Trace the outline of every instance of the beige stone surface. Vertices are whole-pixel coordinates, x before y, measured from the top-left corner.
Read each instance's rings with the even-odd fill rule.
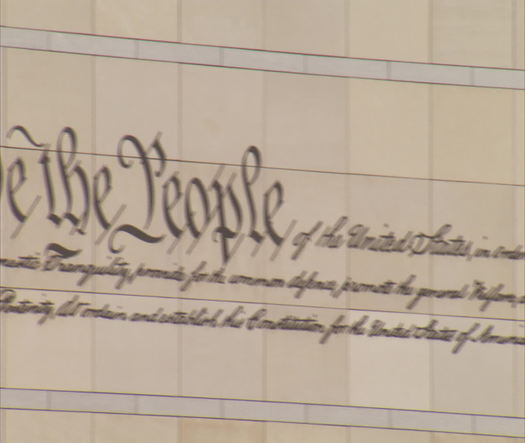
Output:
[[[449,240],[460,238],[467,242],[472,242],[469,255],[477,255],[478,248],[492,252],[501,246],[511,251],[519,243],[514,234],[516,219],[510,215],[515,213],[515,198],[513,186],[492,186],[484,184],[439,182],[434,182],[433,187],[433,233],[450,224],[449,231],[443,237]],[[445,289],[459,289],[466,285],[472,290],[476,281],[483,283],[487,290],[504,283],[501,293],[516,293],[515,277],[518,271],[513,260],[482,257],[454,256],[445,256],[435,255],[432,260],[433,282],[434,286]],[[435,299],[434,304],[436,313],[507,318],[514,318],[517,308],[508,303],[491,303],[483,311],[483,300],[459,300]]]
[[[177,326],[169,323],[161,324],[143,321],[127,321],[117,320],[109,321],[100,318],[92,319],[94,335],[94,354],[93,361],[95,373],[95,390],[105,392],[123,392],[174,395],[179,394],[180,345],[178,341],[180,330]],[[102,308],[107,305],[106,309],[118,312],[153,314],[161,307],[167,313],[178,311],[178,300],[162,300],[146,297],[105,295],[97,294],[95,307]],[[89,319],[80,319],[89,324]]]
[[[384,429],[363,428],[353,427],[350,430],[350,443],[382,443],[387,441],[393,443],[434,443],[433,437],[432,433],[428,432],[403,431]]]
[[[500,243],[510,246],[515,239],[514,227],[518,222],[508,215],[514,213],[514,202],[515,190],[513,186],[495,186],[479,183],[435,182],[432,187],[433,199],[433,224],[436,229],[442,225],[447,223],[454,226],[449,235],[462,234],[466,240],[467,236],[482,242],[481,246],[488,247]],[[474,219],[478,223],[473,223]]]
[[[61,317],[47,320],[39,325],[40,315],[8,316],[1,319],[5,324],[5,354],[6,359],[5,380],[7,387],[44,389],[77,390],[89,390],[92,386],[92,324],[88,321],[79,322],[76,318]],[[37,290],[31,293],[27,291],[18,299],[31,300],[36,303],[50,300],[50,296]],[[60,305],[71,298],[66,294],[56,296],[53,300],[56,304]],[[68,333],[64,334],[65,329]]]
[[[525,440],[517,438],[499,437],[493,436],[471,435],[458,434],[442,433],[433,433],[433,443],[521,443]]]
[[[263,397],[264,376],[263,331],[259,330],[248,331],[244,325],[241,329],[233,327],[220,327],[220,322],[216,328],[210,327],[188,326],[181,329],[182,383],[182,395],[203,397],[255,399],[259,399]],[[183,311],[190,312],[194,310],[207,309],[207,316],[213,316],[221,309],[221,321],[234,312],[240,305],[236,303],[182,301],[181,307]],[[245,318],[263,307],[258,305],[244,305],[243,312],[236,318]]]
[[[174,418],[145,416],[106,414],[94,414],[93,419],[94,443],[126,443],[135,442],[140,443],[152,441],[160,443],[176,443],[178,440],[178,419]]]
[[[251,48],[261,48],[263,41],[263,3],[259,0],[195,0],[178,0],[181,4],[181,23],[182,41],[192,43]]]
[[[515,415],[514,398],[514,392],[518,387],[515,380],[513,353],[514,346],[510,344],[482,343],[474,343],[468,342],[456,353],[451,352],[451,343],[437,342],[433,344],[432,382],[433,395],[432,410],[510,416]],[[514,332],[511,322],[495,320],[484,321],[447,317],[445,322],[449,328],[456,329],[462,332],[469,332],[476,324],[480,324],[469,336],[477,338],[492,325],[493,329],[487,332],[492,335],[512,336]]]
[[[2,98],[0,101],[0,126],[5,129],[7,125],[6,118],[7,100],[5,99],[7,92],[7,59],[8,49],[1,47],[0,50],[0,97]],[[0,142],[2,145],[5,144],[5,135],[3,130],[0,136]],[[2,3],[0,7],[3,8],[4,4]],[[0,16],[1,14],[1,9],[0,10]]]
[[[515,169],[514,183],[516,184],[525,185],[525,95],[524,91],[514,91],[514,139],[514,171]]]
[[[183,0],[156,0],[152,5],[138,0],[93,0],[95,13],[95,32],[98,34],[136,38],[175,41],[179,40],[178,35],[178,2]]]
[[[9,241],[11,235],[14,229],[16,229],[14,217],[6,215],[10,212],[6,199],[0,199],[0,257],[7,257],[12,248]],[[2,320],[0,323],[0,385],[5,386],[6,362],[6,357],[5,353],[6,347],[6,322]],[[0,269],[0,280],[6,287],[9,283],[9,278],[11,273],[9,269],[2,266]],[[2,71],[2,75],[0,79],[1,97],[5,97],[4,93],[5,89],[5,76]],[[1,154],[2,168],[7,160],[6,150],[2,149]],[[3,129],[4,127],[5,112],[0,112],[0,124]],[[2,47],[0,54],[0,61],[4,67],[3,63],[5,59],[5,51]],[[5,107],[5,100],[0,100],[0,110],[3,111]],[[0,136],[3,141],[3,134]]]
[[[525,69],[525,0],[515,0],[515,8],[513,11],[513,16],[515,21],[514,42],[514,49],[515,59],[513,68],[518,69]]]
[[[515,244],[525,245],[525,188],[514,188],[515,199],[514,220]],[[518,293],[525,294],[525,272],[523,272],[523,263],[517,261],[514,266],[515,270],[514,271],[516,291]],[[516,309],[516,314],[515,318],[521,320],[525,320],[525,305],[522,305]]]
[[[338,286],[342,285],[348,271],[345,247],[341,244],[338,248],[330,247],[326,244],[319,243],[323,234],[335,228],[338,223],[344,223],[343,217],[348,215],[348,203],[347,176],[340,174],[330,174],[315,172],[293,171],[273,171],[269,170],[264,173],[266,186],[270,186],[274,181],[282,184],[284,191],[283,197],[284,203],[275,217],[275,230],[284,237],[290,226],[294,226],[289,238],[279,250],[268,238],[259,255],[263,264],[263,269],[268,275],[282,278],[289,282],[295,277],[302,275],[305,281],[313,275],[315,280],[325,282],[335,281]],[[334,297],[331,290],[309,289],[301,291],[296,287],[264,291],[264,295],[266,302],[325,307],[346,307],[346,302],[344,294]],[[349,226],[348,222],[338,229],[338,234],[344,233]]]
[[[0,386],[7,386],[6,373],[7,375],[7,342],[8,344],[7,335],[7,322],[5,321],[5,317],[2,317],[0,324]],[[3,273],[0,276],[2,282],[7,285],[8,283],[5,279]],[[2,299],[4,295],[4,291],[2,289]]]
[[[264,443],[264,423],[226,420],[180,419],[180,425],[181,429],[180,434],[180,438],[183,443],[199,443],[209,441],[213,441],[219,443],[243,443],[249,441],[255,443]]]
[[[82,32],[87,33],[92,32],[92,21],[91,0],[3,0],[1,5],[0,14],[0,24],[8,26],[76,32]]]
[[[97,79],[96,86],[96,153],[116,154],[119,140],[128,133],[138,138],[146,150],[157,135],[169,159],[178,157],[178,108],[179,100],[177,83],[178,75],[178,68],[176,64],[108,58],[97,58],[95,71]],[[124,151],[124,155],[138,155],[130,148],[131,153]]]
[[[515,345],[514,350],[514,366],[515,370],[514,379],[514,415],[518,417],[523,417],[525,414],[525,353],[523,349]],[[514,335],[523,336],[525,330],[525,326],[523,322],[514,324]]]
[[[429,410],[431,405],[430,388],[430,362],[431,344],[426,340],[405,339],[379,336],[350,335],[349,344],[349,404],[363,406]],[[369,328],[377,320],[383,322],[383,328],[394,328],[402,325],[407,329],[413,325],[424,327],[428,325],[430,317],[425,315],[351,311],[349,317],[351,322],[356,322],[365,316],[369,317],[366,324]]]
[[[5,257],[9,254],[7,245],[10,234],[7,233],[15,229],[10,226],[12,220],[7,220],[6,213],[8,209],[6,199],[0,200],[0,221],[1,225],[0,234],[0,256]],[[0,80],[0,96],[3,100],[0,100],[0,127],[5,129],[6,102],[5,98],[7,90],[6,79],[6,68],[7,50],[4,48],[0,48],[0,67],[1,71]],[[0,385],[5,385],[5,367],[6,363],[5,354],[5,321],[0,322]],[[9,272],[5,267],[0,267],[0,279],[6,286],[8,283]],[[4,144],[4,135],[3,130],[0,136],[0,143]],[[0,15],[3,15],[4,3],[0,3]],[[5,164],[4,149],[2,149],[2,166]]]
[[[15,125],[24,125],[37,142],[50,144],[54,148],[60,131],[67,126],[74,128],[78,137],[78,152],[90,152],[92,123],[93,59],[87,56],[54,53],[15,49],[7,49],[5,63],[6,75],[5,79],[7,91],[5,98],[5,129],[1,135],[2,145],[6,142],[6,130]],[[8,145],[31,147],[25,139],[19,135],[8,141]]]
[[[256,71],[185,65],[182,67],[182,138],[181,155],[188,160],[239,164],[246,149],[253,145],[262,150],[263,163],[267,161],[267,151],[263,145],[263,102],[264,98],[263,79],[264,73]]]
[[[6,416],[6,411],[4,410],[0,410],[0,439],[3,443],[6,439],[6,419],[5,414]]]
[[[37,411],[28,411],[10,410],[5,412],[5,428],[2,432],[5,436],[5,443],[16,443],[20,442],[29,443],[40,443],[44,441],[50,441],[60,443],[69,443],[73,441],[80,443],[91,443],[91,419],[90,414],[80,413]]]
[[[387,0],[349,0],[348,5],[348,56],[366,58],[426,62],[429,58],[429,42],[428,17],[430,4],[429,0],[398,0],[394,2]]]
[[[346,133],[347,79],[330,78],[302,75],[286,75],[275,73],[267,73],[265,81],[266,100],[265,109],[265,125],[266,131],[265,148],[267,165],[289,168],[297,168],[345,172],[347,142]]]
[[[342,404],[347,402],[347,335],[331,336],[325,344],[319,343],[322,336],[319,332],[297,331],[290,331],[284,340],[283,331],[275,330],[270,330],[265,333],[266,337],[266,391],[268,400],[332,404]],[[322,323],[330,324],[343,312],[330,309],[287,307],[274,306],[268,309],[268,319],[279,319],[288,315],[292,315],[302,318],[309,318],[316,319]]]
[[[419,84],[355,79],[350,81],[349,102],[349,171],[359,173],[413,177],[428,177],[429,139],[429,86]]]
[[[451,86],[432,86],[433,111],[433,177],[441,179],[481,181],[503,183],[511,183],[513,179],[513,152],[512,143],[513,121],[512,91],[499,89],[481,88],[470,88]]]
[[[93,212],[83,234],[75,233],[69,220],[56,227],[48,220],[40,151],[2,148],[2,175],[17,161],[24,162],[27,181],[15,194],[22,209],[37,205],[26,226],[18,226],[4,192],[1,196],[0,257],[41,253],[49,241],[83,250],[74,262],[105,264],[120,255],[134,268],[141,263],[154,269],[195,268],[205,259],[209,270],[222,266],[215,220],[194,248],[185,217],[194,212],[199,226],[207,223],[195,192],[186,210],[181,201],[172,215],[187,232],[178,245],[168,232],[161,204],[169,174],[180,179],[186,194],[191,178],[201,178],[213,206],[215,199],[209,184],[220,171],[223,185],[229,181],[243,205],[243,234],[248,232],[249,217],[239,166],[229,165],[222,171],[216,163],[238,164],[250,144],[260,148],[264,166],[253,194],[259,217],[266,192],[275,182],[284,185],[284,203],[272,220],[278,233],[285,233],[295,219],[294,235],[307,232],[320,221],[324,230],[344,215],[350,217],[346,229],[359,223],[370,227],[370,235],[413,232],[433,233],[444,224],[453,225],[448,238],[462,237],[483,248],[524,244],[524,97],[522,91],[322,77],[7,49],[2,80],[2,145],[9,127],[24,124],[36,139],[55,147],[60,129],[67,125],[77,130],[79,151],[105,155],[76,157],[75,164],[90,177],[104,165],[112,170],[112,191],[103,204],[109,219],[124,210],[116,224],[128,223],[165,239],[149,245],[124,232],[114,240],[123,250],[112,254]],[[323,345],[319,333],[255,329],[217,328],[79,318],[57,318],[40,326],[36,315],[2,314],[0,325],[0,385],[7,387],[253,399],[518,416],[525,414],[524,355],[520,346],[471,343],[455,355],[452,343],[335,334]],[[94,0],[96,33],[213,44],[344,55],[411,60],[428,61],[428,1],[349,0],[266,1],[252,1],[170,0],[148,8],[136,1]],[[130,286],[118,287],[115,277],[96,277],[80,287],[78,275],[0,268],[1,284],[38,289],[23,292],[22,299],[68,301],[75,291],[95,291],[96,295],[82,295],[85,302],[134,313],[189,311],[202,308],[229,314],[243,303],[244,316],[264,307],[274,321],[290,314],[330,324],[341,314],[349,324],[366,315],[392,326],[426,326],[435,314],[440,325],[464,331],[479,322],[479,330],[494,324],[496,334],[523,336],[523,321],[524,308],[495,302],[481,312],[480,303],[470,300],[422,300],[411,313],[379,311],[407,311],[407,297],[364,293],[334,296],[320,290],[310,290],[295,298],[293,289],[197,284],[185,292],[168,279],[138,278]],[[82,442],[93,432],[95,442],[303,442],[504,443],[518,440],[453,434],[258,422],[40,412],[4,411],[3,443],[47,441]],[[299,260],[294,260],[293,238],[279,251],[267,236],[255,258],[253,240],[245,237],[227,267],[229,274],[289,278],[302,272],[318,272],[319,278],[341,282],[348,274],[358,282],[375,283],[417,276],[414,285],[453,289],[478,281],[522,295],[525,285],[522,261],[382,253],[309,245]],[[523,0],[434,0],[434,62],[522,67]],[[27,1],[4,0],[2,24],[90,32],[93,21],[83,2],[27,5]],[[158,158],[151,160],[155,190],[155,217],[149,222],[146,211],[148,200],[144,171],[133,143],[122,145],[124,158],[115,158],[120,138],[131,133],[148,148],[154,139],[160,140],[168,158],[164,166]],[[68,205],[63,190],[56,194],[57,213],[63,217]],[[11,146],[31,147],[19,132],[6,141]],[[61,183],[56,156],[52,156],[53,181]],[[234,225],[236,206],[229,201],[226,218]],[[72,177],[75,193],[83,191],[77,177]],[[83,208],[78,198],[71,209],[78,214]],[[261,216],[256,227],[264,233]]]
[[[347,443],[347,436],[349,432],[347,428],[335,426],[310,425],[286,423],[266,423],[266,443],[322,443],[326,442],[335,443]]]
[[[363,236],[376,237],[392,234],[398,239],[402,239],[409,233],[430,231],[430,207],[428,199],[429,185],[428,181],[354,175],[348,178],[348,212],[350,216],[349,228],[351,244],[358,246],[363,240]],[[430,262],[428,256],[412,256],[409,251],[403,252],[382,253],[353,247],[347,248],[348,260],[348,271],[354,282],[362,283],[381,284],[389,280],[397,284],[411,280],[412,287],[429,287],[429,268]],[[429,300],[420,300],[413,308],[407,309],[414,297],[395,294],[382,294],[369,291],[355,292],[347,292],[348,306],[354,309],[388,310],[429,313],[431,306]]]
[[[432,62],[451,64],[505,67],[512,67],[512,0],[468,0],[459,2],[452,0],[438,0],[433,2],[433,53]]]
[[[276,0],[267,0],[265,4],[265,34],[264,49],[283,51],[311,53],[334,55],[345,55],[345,4],[343,0],[288,0],[284,1]]]

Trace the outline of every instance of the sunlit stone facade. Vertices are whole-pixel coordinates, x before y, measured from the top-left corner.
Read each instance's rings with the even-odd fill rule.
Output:
[[[1,47],[0,170],[0,386],[2,443],[209,442],[300,443],[518,443],[525,439],[525,289],[524,0],[155,0],[0,0]]]

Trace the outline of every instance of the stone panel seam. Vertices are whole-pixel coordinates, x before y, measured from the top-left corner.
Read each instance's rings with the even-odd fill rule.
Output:
[[[183,397],[139,394],[62,391],[31,389],[2,388],[0,391],[1,409],[61,411],[181,417],[292,423],[320,425],[351,426],[465,434],[492,435],[504,437],[525,437],[525,418],[491,415],[384,408],[270,401],[244,400],[221,398]]]
[[[218,46],[154,41],[139,39],[17,28],[1,26],[0,31],[0,47],[13,48],[98,56],[112,57],[233,68],[349,78],[364,78],[391,81],[402,81],[419,83],[512,89],[525,90],[525,70],[472,66],[466,66],[413,62],[365,59],[335,56],[327,56],[249,49],[242,49]]]

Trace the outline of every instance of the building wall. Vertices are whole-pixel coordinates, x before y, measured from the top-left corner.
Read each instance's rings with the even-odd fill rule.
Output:
[[[2,443],[43,441],[116,442],[376,442],[487,443],[524,441],[525,195],[523,0],[389,0],[258,1],[159,0],[154,7],[135,1],[1,0],[1,63],[0,266]]]
[[[394,2],[386,0],[289,0],[285,2],[254,0],[158,0],[153,7],[137,0],[50,0],[3,0],[1,25],[93,34],[246,48],[352,57],[524,69],[524,16],[522,0],[398,0]]]

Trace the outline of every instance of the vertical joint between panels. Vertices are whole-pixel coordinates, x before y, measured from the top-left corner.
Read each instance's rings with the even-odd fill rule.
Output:
[[[91,17],[90,24],[91,32],[92,34],[96,34],[96,14],[97,6],[96,4],[97,0],[91,0],[90,4],[91,8]]]
[[[177,66],[177,115],[176,119],[178,128],[177,133],[177,150],[178,157],[182,159],[184,158],[183,138],[183,110],[184,102],[183,85],[184,65],[179,63]],[[177,366],[178,370],[176,383],[178,395],[183,395],[183,379],[184,373],[183,356],[184,352],[183,347],[183,328],[179,326],[177,329],[177,355],[178,359]],[[182,18],[182,0],[178,0],[179,12],[179,41],[181,36]],[[178,307],[181,312],[183,309],[183,300],[178,293]],[[180,246],[177,250],[179,261],[181,264],[181,254],[183,254]],[[184,163],[179,163],[179,168],[182,170]],[[181,426],[180,427],[181,420],[179,420],[179,431]],[[179,438],[181,438],[181,433],[179,432]]]
[[[344,53],[345,57],[350,57],[350,4],[351,0],[344,0]]]
[[[184,97],[183,90],[183,85],[184,65],[179,62],[177,71],[178,75],[177,76],[177,121],[178,129],[177,134],[178,152],[179,158],[184,158],[183,153],[184,152],[183,145],[183,130],[184,132],[183,123],[183,108],[184,104],[183,101]]]
[[[90,442],[92,443],[96,443],[96,414],[91,413],[90,415],[89,413],[90,421],[90,431],[91,429],[90,438]]]
[[[517,98],[515,92],[511,92],[512,121],[511,126],[512,135],[511,135],[513,167],[512,176],[513,183],[518,183],[518,157],[517,120]],[[518,379],[519,375],[518,366],[518,350],[514,349],[512,355],[512,375],[514,387],[513,392],[513,409],[517,416],[519,412],[519,386]],[[517,225],[520,214],[518,214],[518,191],[516,187],[512,187],[513,213],[512,221],[513,239],[513,244],[517,244],[518,239],[518,229]],[[517,308],[514,312],[513,334],[519,337],[518,325],[517,321],[519,317]],[[518,283],[519,276],[514,267],[513,272],[513,281],[516,293],[519,288]],[[525,275],[525,262],[523,268],[523,275]],[[524,169],[525,171],[525,157],[524,159]],[[515,6],[515,0],[512,5]],[[515,44],[515,38],[512,43]],[[515,7],[513,12],[515,12]]]
[[[262,107],[261,114],[262,140],[262,144],[261,149],[264,151],[267,147],[267,106],[268,84],[268,73],[262,70],[261,74],[261,78],[262,86],[261,84],[262,96],[262,101],[261,99]]]
[[[262,386],[263,400],[268,400],[268,373],[267,350],[267,332],[265,329],[262,333],[262,360],[263,364],[262,371]]]
[[[266,50],[267,38],[266,39],[267,32],[267,5],[266,7],[267,0],[260,0],[261,2],[261,18],[262,16],[261,25],[261,47]]]
[[[428,175],[429,179],[427,183],[428,189],[428,216],[429,232],[433,232],[434,224],[434,163],[433,165],[434,156],[434,86],[428,85],[428,131],[427,135],[428,153]],[[429,403],[430,410],[434,410],[435,406],[434,364],[434,354],[435,348],[433,343],[429,341],[429,370],[428,375],[429,379],[428,383]],[[433,261],[433,256],[429,256],[428,261],[428,275],[430,287],[434,287],[435,283]],[[434,305],[434,300],[430,298],[430,311],[431,315],[435,314]]]
[[[184,353],[183,346],[183,338],[184,340],[183,332],[183,328],[179,325],[176,330],[177,334],[177,367],[178,371],[177,372],[176,389],[177,395],[182,396],[184,391],[183,382],[184,369],[183,362],[183,357]],[[177,303],[179,311],[183,311],[183,299],[178,297]]]
[[[182,42],[183,26],[183,0],[174,0],[177,1],[177,21],[176,26],[177,24],[177,38],[178,42]]]
[[[511,44],[511,65],[515,70],[517,67],[517,54],[518,50],[517,45],[517,23],[518,19],[517,8],[517,0],[511,0],[511,28],[510,32]]]
[[[97,82],[96,78],[97,70],[97,59],[95,56],[91,56],[91,122],[91,159],[92,175],[94,174],[97,162],[97,123],[96,119],[97,97]],[[96,390],[97,384],[97,363],[96,340],[97,336],[96,332],[96,323],[94,319],[90,319],[91,333],[91,384],[92,390]],[[91,288],[93,292],[91,296],[93,305],[97,304],[96,290],[97,286],[96,281],[96,276],[91,281]],[[96,244],[91,241],[91,257],[92,263],[96,263]],[[91,230],[94,239],[95,237],[95,219],[91,218]],[[93,6],[97,0],[92,0]]]
[[[428,10],[428,36],[427,34],[428,42],[428,60],[430,63],[434,62],[434,0],[427,0]]]
[[[511,90],[511,103],[512,111],[511,130],[512,156],[513,160],[512,183],[517,184],[519,179],[518,172],[518,162],[519,158],[518,154],[519,146],[518,148],[517,127],[517,118],[518,112],[517,108],[518,106],[517,93]],[[515,212],[513,220],[516,220],[516,214]],[[524,160],[524,169],[525,171],[525,157]],[[514,228],[514,236],[516,234]],[[516,213],[516,206],[514,206],[515,210]]]
[[[346,78],[345,117],[345,151],[344,155],[345,167],[345,183],[344,206],[346,214],[350,214],[350,195],[349,191],[350,187],[350,151],[351,147],[350,140],[350,99],[351,79]],[[350,335],[345,336],[345,372],[346,376],[345,385],[345,397],[346,404],[351,404],[351,369],[350,360],[351,358]],[[345,278],[352,275],[351,270],[351,253],[349,247],[345,252]],[[350,297],[343,293],[342,296],[345,297],[344,306],[347,316],[350,316]],[[345,0],[347,4],[351,0]]]
[[[262,142],[261,150],[264,152],[267,148],[267,129],[268,124],[267,120],[268,100],[268,77],[269,73],[265,71],[261,71],[261,89],[262,93],[261,108],[261,122],[262,132],[261,136]],[[267,345],[268,335],[266,329],[261,332],[262,336],[262,359],[261,382],[262,396],[263,400],[268,400],[268,372],[267,349]],[[263,21],[266,21],[265,1],[263,0]],[[266,303],[266,296],[262,297],[265,309],[267,307]]]

